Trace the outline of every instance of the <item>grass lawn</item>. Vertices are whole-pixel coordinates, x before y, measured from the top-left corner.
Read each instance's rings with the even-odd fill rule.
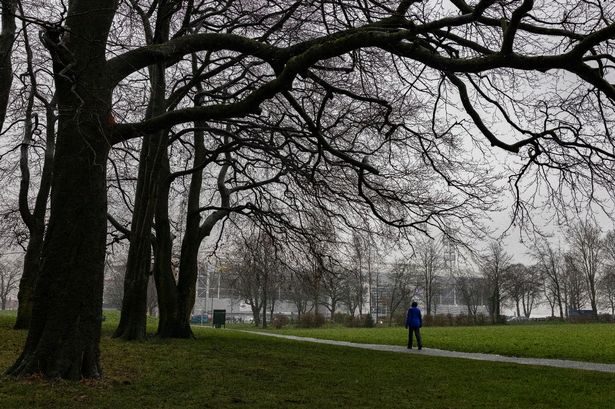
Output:
[[[615,363],[615,324],[528,324],[521,325],[484,326],[470,327],[425,327],[421,329],[424,345],[428,347],[458,351],[492,353],[504,355],[526,357],[555,358],[606,363]],[[407,342],[407,331],[401,327],[385,328],[335,328],[317,329],[287,329],[275,330],[276,333],[364,343],[403,345]]]
[[[615,375],[564,369],[525,366],[362,350],[333,346],[296,342],[222,329],[196,328],[197,340],[175,340],[132,343],[110,339],[116,320],[108,316],[101,345],[105,376],[103,380],[76,383],[63,381],[47,382],[36,379],[18,380],[4,376],[0,378],[0,409],[25,408],[365,408],[458,408],[615,408]],[[0,319],[0,368],[6,368],[17,358],[25,338],[25,332],[10,329],[15,317],[2,315]]]

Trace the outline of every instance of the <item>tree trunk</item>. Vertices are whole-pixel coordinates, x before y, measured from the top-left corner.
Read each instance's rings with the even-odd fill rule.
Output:
[[[429,281],[426,277],[425,282],[425,293],[424,295],[425,299],[426,315],[432,315],[432,305],[431,288],[429,282]],[[428,274],[430,273],[426,273],[424,274]]]
[[[42,229],[31,230],[28,244],[24,258],[24,263],[22,275],[19,286],[18,297],[18,309],[14,329],[28,329],[32,314],[32,307],[34,291],[40,268],[40,259],[43,243],[44,225]]]
[[[194,336],[190,327],[190,316],[195,303],[196,283],[198,276],[198,252],[201,242],[199,239],[191,239],[192,236],[187,230],[182,245],[180,264],[180,274],[178,282],[178,326],[179,331],[176,336],[183,338],[189,338]]]
[[[163,143],[162,133],[145,138],[141,152],[135,204],[131,227],[130,243],[124,285],[124,294],[119,325],[112,336],[128,340],[141,340],[145,338],[146,334],[147,286],[151,271],[151,233],[158,195],[158,189],[159,155],[166,150],[166,143]]]
[[[35,203],[34,210],[30,212],[28,204],[28,193],[30,182],[28,156],[28,151],[31,140],[31,120],[27,117],[25,134],[21,158],[22,179],[20,189],[20,198],[19,202],[20,212],[29,232],[29,240],[24,259],[22,275],[19,286],[18,299],[18,309],[14,329],[27,329],[31,320],[33,295],[40,268],[40,260],[43,244],[45,228],[45,218],[51,183],[54,156],[55,152],[55,127],[56,117],[54,111],[55,102],[46,106],[47,129],[46,134],[46,148],[41,179]],[[32,54],[29,53],[29,60]]]
[[[140,159],[135,204],[131,226],[130,244],[127,263],[124,286],[124,295],[119,325],[112,337],[128,340],[143,340],[146,336],[147,292],[147,287],[151,272],[151,232],[159,195],[160,164],[163,162],[162,158],[166,155],[168,134],[165,130],[144,138]],[[163,109],[165,92],[164,65],[151,68],[153,88],[149,108],[150,112],[158,113]],[[166,196],[162,196],[162,200],[166,200]]]
[[[198,251],[203,240],[210,235],[217,222],[221,220],[229,214],[229,210],[217,210],[210,214],[200,226],[197,224],[200,220],[198,199],[201,185],[201,172],[195,172],[191,181],[186,230],[182,243],[182,248],[180,260],[180,268],[178,281],[179,325],[181,329],[178,337],[194,337],[190,327],[190,316],[195,303],[196,285],[198,277]],[[224,187],[219,187],[222,196],[221,207],[229,208],[228,193]],[[221,185],[228,168],[228,164],[223,166],[218,177]]]
[[[194,336],[190,327],[190,315],[194,306],[195,300],[196,285],[198,277],[198,254],[201,243],[204,237],[200,230],[200,194],[202,186],[202,170],[196,170],[191,176],[187,206],[186,227],[181,248],[179,277],[178,282],[179,303],[178,314],[178,325],[180,330],[177,336],[185,338]],[[194,135],[195,139],[195,150],[194,167],[200,166],[205,160],[204,136],[202,131],[196,131]],[[209,236],[209,230],[205,233]]]
[[[592,315],[595,319],[598,316],[597,303],[596,291],[595,286],[595,279],[591,277],[588,280],[588,281],[590,304],[592,311]]]
[[[259,306],[251,305],[251,309],[253,314],[254,323],[256,327],[259,327],[260,325],[260,308]]]
[[[147,288],[151,267],[151,228],[153,213],[153,204],[148,202],[147,198],[143,199],[144,184],[146,184],[146,178],[141,179],[141,171],[146,161],[141,160],[137,190],[131,228],[130,244],[124,281],[124,289],[120,319],[118,326],[112,336],[128,340],[141,340],[145,338],[146,332]],[[147,150],[146,145],[150,146],[145,141],[142,153],[143,160],[143,151]]]
[[[59,122],[52,188],[49,224],[42,251],[40,275],[35,289],[31,325],[23,352],[7,373],[16,376],[27,376],[38,372],[49,378],[79,379],[101,376],[99,344],[101,328],[106,229],[106,163],[109,149],[108,140],[111,130],[107,120],[111,107],[111,94],[105,67],[105,46],[109,28],[117,7],[117,1],[85,0],[72,0],[66,22],[69,35],[47,30],[44,40],[53,58],[58,102]]]
[[[276,301],[273,297],[270,303],[270,307],[269,309],[270,313],[269,315],[270,319],[270,322],[273,322],[275,309],[275,305]]]
[[[105,164],[107,157],[107,148],[96,139],[99,125],[96,117],[83,118],[90,113],[80,115],[79,126],[70,118],[61,121],[58,137],[58,153],[51,202],[51,215],[43,252],[41,273],[35,290],[31,324],[24,351],[15,364],[7,373],[14,375],[29,375],[40,371],[45,377],[78,380],[84,377],[97,377],[101,375],[99,356],[100,327],[101,323],[106,229],[106,179]]]
[[[140,340],[146,337],[147,285],[150,277],[151,249],[151,231],[159,197],[166,202],[168,195],[159,195],[161,163],[168,167],[167,149],[168,141],[168,130],[164,130],[144,138],[140,159],[135,206],[131,228],[131,238],[125,278],[124,295],[120,322],[113,336],[128,340]],[[158,64],[149,67],[150,81],[152,88],[146,118],[166,112],[166,89],[165,64]],[[147,39],[157,45],[169,39],[169,21],[176,10],[174,2],[161,0],[158,5],[157,20],[153,38]],[[166,269],[165,265],[157,263],[157,270]],[[159,244],[158,252],[163,251],[164,247]],[[144,20],[145,25],[150,24]],[[165,284],[169,284],[168,279]]]
[[[558,305],[560,314],[560,318],[564,318],[564,312],[562,304],[561,293],[558,287],[557,293]]]
[[[267,282],[265,281],[263,288],[263,292],[262,311],[262,319],[263,319],[262,323],[262,327],[264,330],[267,326],[267,301],[268,303],[267,296],[267,292],[266,288],[267,286]]]
[[[100,338],[100,332],[106,229],[106,175],[105,166],[108,150],[99,120],[107,115],[108,110],[96,113],[94,106],[74,117],[70,114],[61,116],[58,137],[58,149],[51,201],[51,216],[43,250],[41,274],[34,295],[34,305],[30,330],[24,351],[9,373],[16,375],[26,375],[40,371],[46,376],[76,379],[100,376],[100,369],[98,343]]]
[[[159,181],[159,198],[156,210],[156,230],[157,240],[155,277],[157,286],[160,317],[156,336],[164,338],[189,338],[193,336],[190,327],[190,316],[189,314],[184,326],[181,321],[180,302],[180,296],[171,261],[172,257],[172,243],[168,212],[168,200],[170,185],[169,177],[170,175],[168,155],[166,151],[161,154],[159,165],[160,170]]]
[[[167,286],[159,296],[159,303],[164,305],[165,311],[165,319],[159,322],[157,335],[164,338],[170,337],[183,338],[195,338],[190,326],[190,319],[195,300],[196,284],[198,277],[198,253],[202,239],[199,234],[200,222],[199,201],[202,184],[202,170],[197,170],[192,173],[188,197],[187,209],[186,226],[181,248],[179,272],[178,280],[176,285],[174,279],[167,272],[165,282]],[[205,159],[204,135],[202,131],[195,131],[195,150],[194,167],[199,166]],[[168,197],[169,187],[169,179],[168,157],[161,165],[165,170],[166,177],[161,178],[161,199]],[[168,203],[160,203],[157,215],[157,230],[161,222],[168,228]],[[170,262],[170,246],[167,250]],[[160,228],[164,227],[161,223]]]
[[[176,281],[172,269],[170,267],[171,261],[169,255],[171,254],[162,248],[156,250],[156,259],[154,271],[154,277],[156,281],[156,286],[158,299],[159,319],[156,336],[163,338],[179,337],[178,332],[177,324],[179,312],[178,307],[178,297]],[[169,241],[162,231],[164,229],[168,230],[168,225],[163,227],[161,221],[157,219],[156,228],[159,245],[167,248]]]
[[[319,308],[320,300],[319,295],[320,297],[320,286],[322,275],[322,271],[316,270],[316,278],[315,276],[316,281],[313,286],[314,290],[314,295],[313,299],[314,305],[314,315],[317,316],[319,312]],[[370,307],[371,309],[371,304]]]
[[[154,274],[158,299],[159,319],[156,336],[164,338],[176,337],[178,332],[177,323],[177,318],[179,314],[178,307],[178,295],[176,282],[171,263],[172,245],[168,218],[165,220],[157,217],[156,223],[157,241],[155,261]]]
[[[15,14],[17,6],[17,1],[13,0],[1,0],[1,10],[2,30],[0,33],[0,132],[6,116],[6,112],[12,84],[13,74],[11,59],[13,44],[15,37],[16,26],[15,21]]]

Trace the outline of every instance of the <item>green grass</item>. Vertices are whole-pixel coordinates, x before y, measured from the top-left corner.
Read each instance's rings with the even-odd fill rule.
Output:
[[[107,314],[101,346],[105,378],[100,381],[75,383],[62,381],[46,382],[36,379],[17,380],[6,377],[0,377],[0,409],[25,408],[265,408],[420,408],[424,409],[447,408],[463,409],[470,408],[613,408],[615,404],[615,375],[553,368],[523,366],[373,351],[289,341],[229,330],[196,328],[197,339],[130,343],[111,339],[110,334],[115,325],[115,317]],[[18,357],[26,332],[10,330],[14,317],[1,316],[0,321],[0,368],[6,368]]]
[[[546,324],[542,325],[518,325],[463,327],[422,327],[423,344],[428,347],[457,351],[491,353],[513,356],[566,359],[606,363],[615,363],[615,324]],[[363,343],[403,345],[407,342],[407,331],[401,327],[364,329],[335,327],[319,329],[288,329],[276,330],[277,333]]]

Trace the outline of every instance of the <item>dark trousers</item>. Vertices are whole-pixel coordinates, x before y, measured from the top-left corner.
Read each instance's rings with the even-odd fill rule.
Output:
[[[418,348],[421,349],[422,347],[422,340],[420,332],[420,327],[409,327],[408,340],[408,348],[412,348],[413,344],[413,333],[415,334],[417,341]]]

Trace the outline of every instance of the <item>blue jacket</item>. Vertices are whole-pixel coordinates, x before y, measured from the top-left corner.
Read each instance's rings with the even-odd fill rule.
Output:
[[[407,312],[405,326],[407,327],[418,328],[422,327],[422,319],[421,310],[417,307],[410,307]]]

